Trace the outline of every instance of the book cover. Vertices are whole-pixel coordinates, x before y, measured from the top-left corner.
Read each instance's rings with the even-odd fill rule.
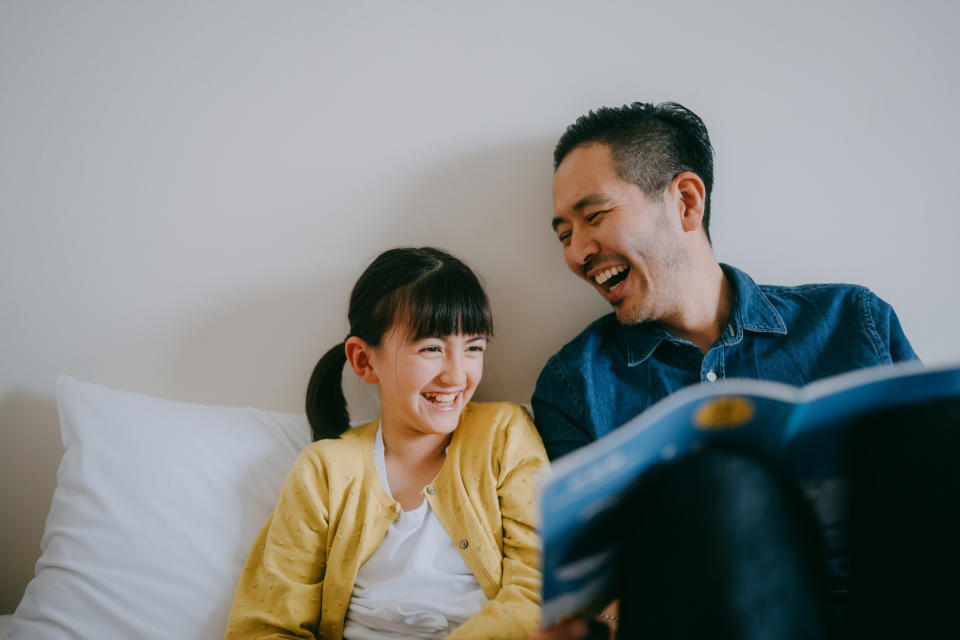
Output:
[[[686,387],[657,403],[605,437],[555,461],[540,490],[541,532],[543,539],[543,623],[548,626],[569,615],[590,615],[614,598],[617,550],[625,531],[617,524],[624,499],[650,469],[698,450],[717,445],[735,448],[770,462],[792,479],[810,500],[823,531],[833,590],[845,591],[849,579],[846,519],[853,425],[864,420],[882,419],[883,411],[918,405],[931,405],[948,399],[960,400],[960,366],[928,368],[915,361],[851,372],[811,383],[801,388],[768,381],[729,380]]]

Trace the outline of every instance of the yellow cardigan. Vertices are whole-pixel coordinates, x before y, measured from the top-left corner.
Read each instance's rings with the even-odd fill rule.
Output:
[[[400,506],[382,487],[374,464],[373,447],[378,421],[349,430],[338,439],[326,439],[311,444],[300,455],[286,479],[276,507],[255,542],[241,573],[225,638],[340,638],[357,571],[382,542],[390,524],[400,514]],[[424,488],[425,497],[489,599],[485,606],[447,638],[523,638],[533,631],[539,619],[539,539],[534,529],[537,473],[548,465],[543,446],[526,410],[513,403],[471,403],[465,408],[450,443],[443,466],[432,484]]]

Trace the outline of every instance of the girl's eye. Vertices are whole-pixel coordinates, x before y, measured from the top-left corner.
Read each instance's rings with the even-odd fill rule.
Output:
[[[424,347],[420,350],[423,352],[440,352],[441,350],[440,346],[434,345],[431,345]]]
[[[472,346],[468,347],[468,351],[478,352],[482,353],[485,349],[485,347],[484,346],[476,345],[470,345]]]

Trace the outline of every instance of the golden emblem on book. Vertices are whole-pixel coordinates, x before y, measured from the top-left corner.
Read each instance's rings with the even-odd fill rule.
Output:
[[[755,412],[753,403],[746,397],[728,396],[712,399],[703,403],[696,411],[694,421],[695,426],[702,429],[725,429],[738,427],[747,422],[752,418]]]

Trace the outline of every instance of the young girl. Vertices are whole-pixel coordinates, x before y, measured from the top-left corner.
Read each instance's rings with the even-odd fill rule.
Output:
[[[493,323],[485,293],[473,272],[453,256],[433,248],[389,250],[377,257],[356,282],[349,302],[349,336],[320,359],[308,384],[306,408],[316,441],[303,451],[290,471],[274,511],[253,546],[239,581],[226,638],[346,638],[350,640],[397,638],[523,638],[536,627],[539,609],[539,542],[533,526],[536,474],[547,465],[545,451],[527,413],[515,403],[470,403],[482,375],[483,356]],[[350,430],[340,379],[346,362],[363,381],[377,385],[382,415],[376,421]]]

